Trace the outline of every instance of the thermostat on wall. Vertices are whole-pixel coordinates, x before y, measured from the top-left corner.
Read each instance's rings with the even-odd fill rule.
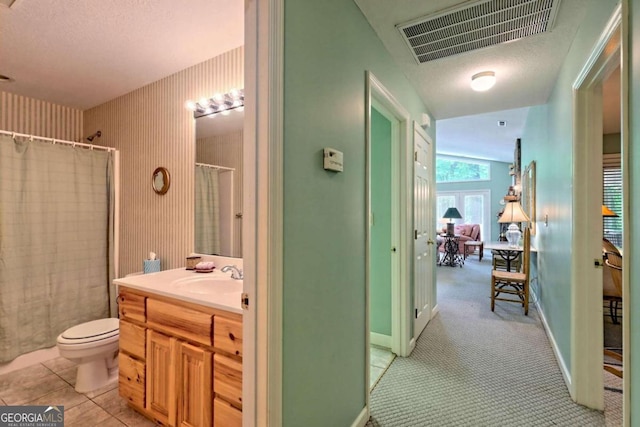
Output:
[[[333,171],[342,172],[343,170],[343,153],[337,150],[330,148],[324,148],[324,169]]]

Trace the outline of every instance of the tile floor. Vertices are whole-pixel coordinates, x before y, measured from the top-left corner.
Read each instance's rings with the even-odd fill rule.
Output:
[[[77,393],[74,388],[76,373],[76,367],[74,363],[59,357],[54,359],[0,375],[0,405],[45,405],[64,406],[65,426],[70,427],[98,426],[102,427],[123,426],[137,427],[154,426],[155,424],[130,408],[123,399],[118,396],[117,381],[99,390],[84,394]]]
[[[375,386],[393,360],[396,356],[387,349],[370,345],[370,390],[373,390]]]

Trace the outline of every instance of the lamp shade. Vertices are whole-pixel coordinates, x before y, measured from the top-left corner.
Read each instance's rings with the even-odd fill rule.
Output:
[[[462,218],[462,217],[458,210],[454,207],[449,207],[443,216],[443,218],[455,219],[459,219]]]
[[[618,215],[613,211],[606,206],[607,205],[602,205],[602,216],[605,217],[618,217]]]
[[[498,221],[500,223],[528,222],[531,220],[524,212],[519,202],[515,201],[513,202],[509,202],[505,207],[504,211],[502,215]]]

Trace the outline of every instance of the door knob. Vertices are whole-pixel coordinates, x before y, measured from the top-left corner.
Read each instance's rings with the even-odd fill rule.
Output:
[[[434,241],[430,239],[426,242],[431,245],[434,244]]]

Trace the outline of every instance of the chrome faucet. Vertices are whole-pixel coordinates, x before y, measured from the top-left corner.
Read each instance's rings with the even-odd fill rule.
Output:
[[[221,270],[221,272],[226,272],[231,271],[231,278],[237,280],[243,280],[243,272],[234,265],[226,265],[228,266],[224,266]]]

